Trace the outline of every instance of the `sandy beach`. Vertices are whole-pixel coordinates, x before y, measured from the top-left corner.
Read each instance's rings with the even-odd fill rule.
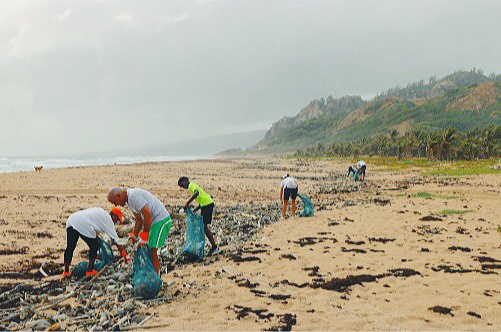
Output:
[[[280,220],[258,230],[252,239],[238,246],[223,246],[227,253],[195,264],[180,265],[162,276],[164,288],[159,296],[169,296],[169,302],[140,309],[156,315],[145,325],[171,330],[256,330],[284,328],[305,330],[501,330],[501,276],[501,222],[501,177],[495,174],[456,178],[424,177],[418,168],[392,172],[369,164],[366,182],[357,184],[343,177],[348,166],[345,162],[257,159],[209,160],[53,169],[34,172],[0,174],[0,284],[4,291],[21,282],[37,283],[33,277],[43,262],[54,275],[50,280],[59,278],[65,244],[65,221],[72,212],[94,206],[111,209],[105,195],[110,186],[141,187],[157,195],[172,213],[188,199],[188,193],[177,186],[177,179],[184,174],[211,193],[216,203],[215,226],[218,222],[218,207],[254,204],[270,205],[278,202],[280,178],[286,171],[298,178],[300,192],[312,197],[315,208],[315,217]],[[73,264],[84,260],[85,243],[79,241]],[[133,218],[129,210],[123,209],[127,218]]]

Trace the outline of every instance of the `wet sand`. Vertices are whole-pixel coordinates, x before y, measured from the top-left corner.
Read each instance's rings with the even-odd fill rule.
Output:
[[[188,193],[176,187],[178,177],[185,174],[212,194],[220,210],[238,204],[273,204],[278,200],[280,177],[286,171],[298,177],[301,191],[312,197],[316,208],[314,218],[290,218],[259,229],[252,240],[240,244],[242,248],[227,248],[227,254],[198,263],[177,266],[162,277],[166,286],[160,295],[172,298],[169,302],[143,310],[157,315],[145,325],[160,325],[161,329],[258,330],[273,328],[288,328],[304,330],[370,330],[501,329],[501,279],[499,275],[501,264],[500,201],[501,176],[486,175],[454,179],[422,177],[418,169],[399,172],[387,172],[368,166],[367,180],[358,186],[342,176],[348,165],[332,161],[250,160],[221,160],[75,168],[0,175],[0,229],[3,239],[0,243],[0,283],[35,282],[38,267],[45,262],[49,273],[59,274],[65,243],[65,221],[69,214],[79,209],[94,206],[110,209],[105,193],[110,186],[143,187],[158,195],[171,210],[186,201]],[[462,214],[442,215],[444,209],[466,211]],[[430,198],[419,197],[419,191],[435,195]],[[76,252],[74,264],[85,259]],[[85,244],[79,243],[78,250],[85,249]]]

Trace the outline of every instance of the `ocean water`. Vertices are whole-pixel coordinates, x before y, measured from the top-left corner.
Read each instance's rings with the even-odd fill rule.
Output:
[[[204,159],[207,157],[195,156],[185,156],[181,157],[169,156],[125,156],[121,157],[84,158],[67,158],[63,157],[57,158],[42,158],[4,158],[0,157],[0,173],[27,171],[34,171],[34,166],[38,166],[42,165],[44,169],[61,168],[67,167],[82,166],[112,165],[115,164],[129,164],[145,162],[177,161],[188,160]]]

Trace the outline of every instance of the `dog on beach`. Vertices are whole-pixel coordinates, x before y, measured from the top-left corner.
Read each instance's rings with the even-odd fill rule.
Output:
[[[43,168],[43,166],[34,166],[35,171],[37,172],[41,172],[41,171]]]

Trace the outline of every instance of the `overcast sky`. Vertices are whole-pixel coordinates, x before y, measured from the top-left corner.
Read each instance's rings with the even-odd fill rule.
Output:
[[[0,4],[0,156],[60,155],[133,148],[144,145],[267,128],[281,117],[295,114],[312,99],[330,96],[339,97],[349,93],[367,97],[393,86],[402,85],[435,75],[442,76],[459,69],[482,68],[486,73],[501,72],[501,18],[501,1],[402,1],[269,1],[188,1],[77,1],[16,1],[2,0]]]

